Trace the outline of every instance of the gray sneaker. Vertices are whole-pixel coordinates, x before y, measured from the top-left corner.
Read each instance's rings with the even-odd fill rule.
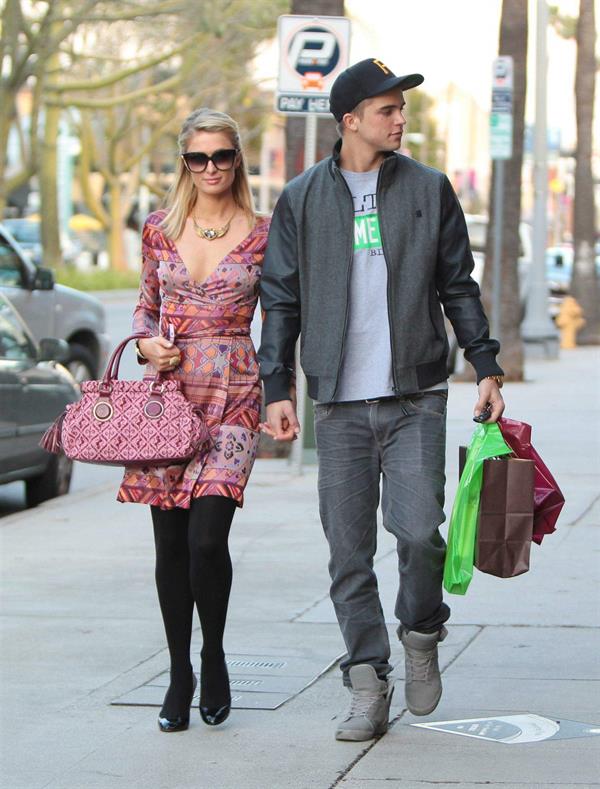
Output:
[[[352,698],[348,713],[336,730],[335,736],[337,740],[364,741],[385,733],[388,728],[389,710],[394,688],[393,684],[385,680],[380,680],[374,668],[368,664],[360,664],[350,667],[349,672]]]
[[[400,636],[405,652],[405,694],[407,706],[410,712],[415,715],[426,715],[432,712],[438,704],[442,694],[442,686],[438,661],[438,642],[444,640],[447,635],[446,627],[442,627],[439,631],[431,634],[426,634],[415,631],[400,630]]]

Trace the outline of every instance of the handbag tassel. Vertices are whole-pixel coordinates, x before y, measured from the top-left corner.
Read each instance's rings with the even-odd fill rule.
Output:
[[[40,441],[39,445],[48,452],[56,454],[60,453],[62,450],[62,437],[61,439],[62,426],[66,412],[63,412],[45,432]]]

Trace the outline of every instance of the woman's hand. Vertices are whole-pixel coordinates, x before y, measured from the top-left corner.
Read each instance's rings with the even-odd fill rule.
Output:
[[[137,344],[140,352],[157,371],[166,372],[174,369],[180,364],[180,352],[174,344],[164,337],[160,336],[155,337],[139,339]]]

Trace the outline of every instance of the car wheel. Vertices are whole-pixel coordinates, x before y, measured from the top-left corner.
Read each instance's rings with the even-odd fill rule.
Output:
[[[45,501],[68,493],[71,482],[73,462],[62,453],[57,455],[52,455],[45,472],[38,476],[25,480],[26,503],[27,507],[34,507]]]
[[[92,352],[85,346],[75,343],[70,343],[70,355],[68,363],[66,365],[74,379],[79,383],[83,381],[96,378],[96,363]]]

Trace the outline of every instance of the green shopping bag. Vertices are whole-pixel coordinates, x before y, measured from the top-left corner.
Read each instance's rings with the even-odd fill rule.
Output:
[[[477,425],[470,442],[465,466],[460,479],[449,525],[448,542],[444,568],[443,584],[446,591],[453,594],[465,594],[472,578],[476,538],[480,494],[483,476],[483,464],[486,459],[512,453],[511,448],[507,445],[497,424],[493,423]]]

